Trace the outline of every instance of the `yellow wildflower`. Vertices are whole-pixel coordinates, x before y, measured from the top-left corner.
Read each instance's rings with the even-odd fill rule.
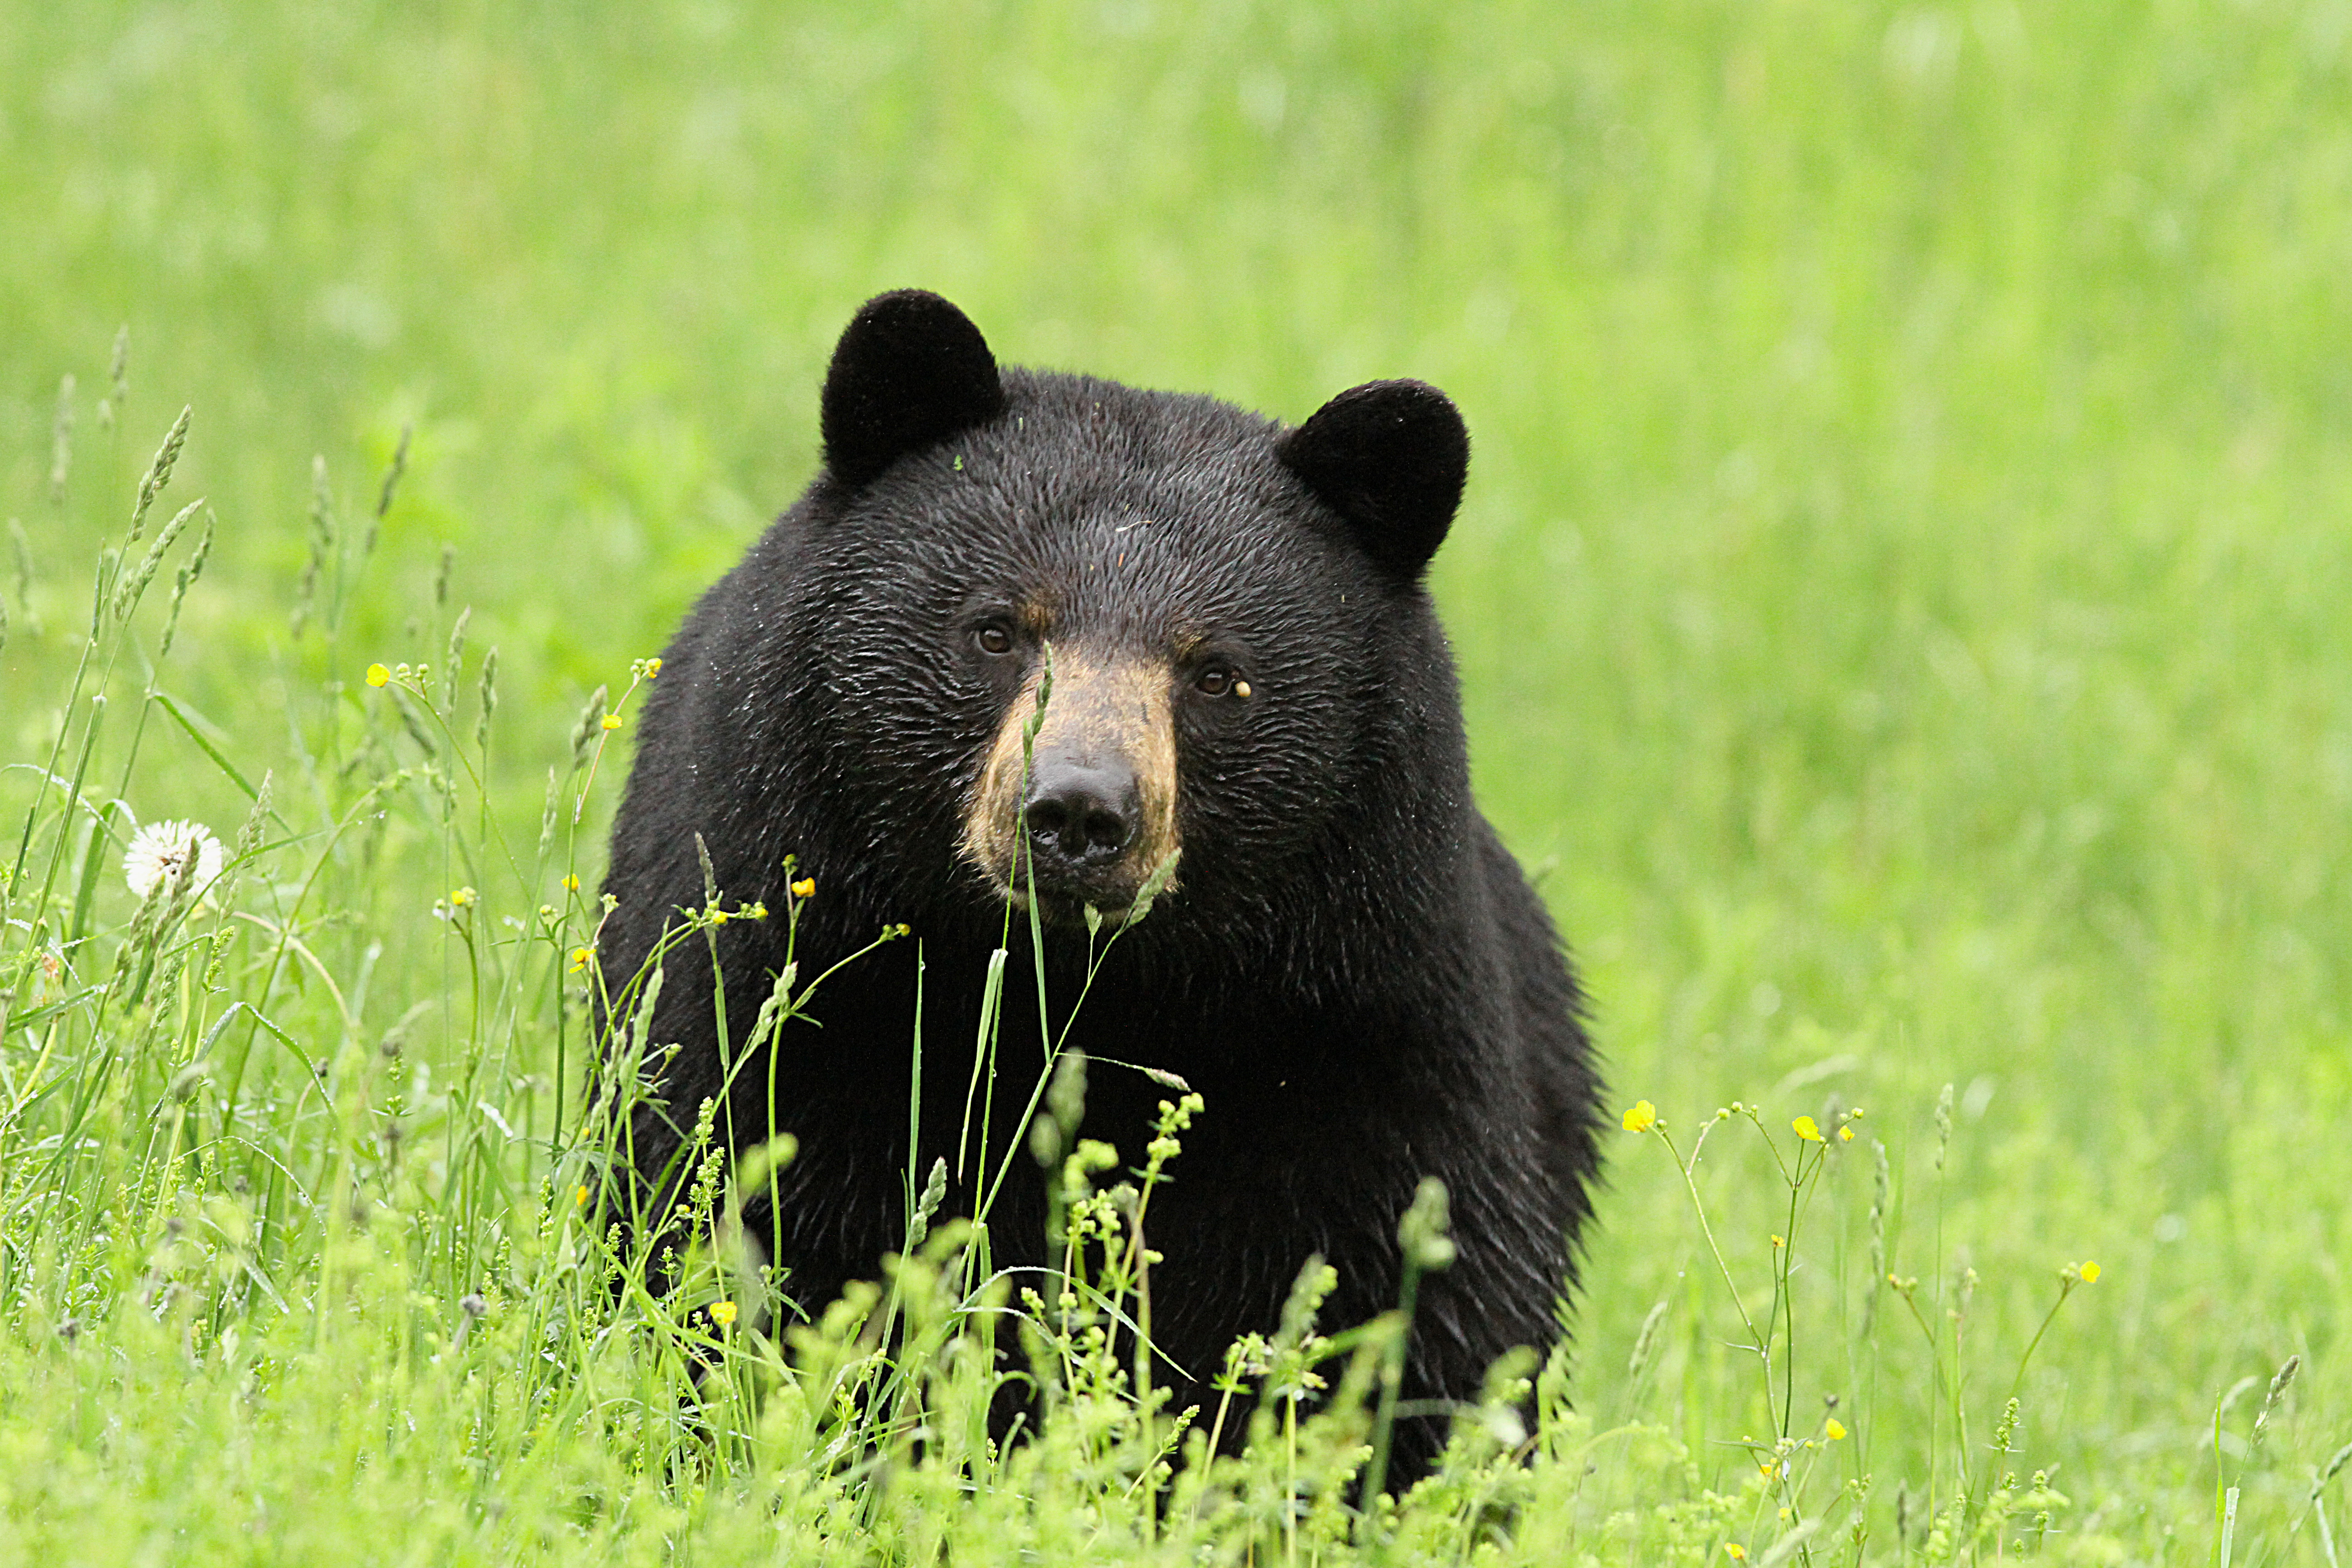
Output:
[[[1809,1116],[1799,1116],[1792,1123],[1793,1129],[1801,1139],[1818,1143],[1825,1142],[1814,1119]]]
[[[1726,1543],[1725,1549],[1726,1554],[1735,1561],[1745,1561],[1748,1555],[1747,1550],[1741,1543],[1735,1542]]]
[[[796,898],[804,900],[813,897],[816,888],[816,881],[812,876],[793,882],[790,886],[791,892]]]
[[[735,1321],[738,1315],[737,1304],[731,1300],[721,1300],[712,1303],[708,1309],[710,1318],[722,1328],[730,1326]]]
[[[645,679],[655,679],[661,671],[663,661],[658,656],[646,659],[644,666]]]
[[[2102,1272],[2101,1268],[2096,1262],[2086,1260],[2079,1266],[2077,1272],[2085,1284],[2095,1283]]]
[[[1645,1099],[1640,1100],[1622,1116],[1622,1124],[1625,1131],[1637,1133],[1648,1131],[1657,1122],[1658,1118],[1654,1105]]]
[[[1835,1417],[1831,1417],[1825,1422],[1824,1434],[1832,1441],[1842,1439],[1847,1436],[1847,1429]]]
[[[1773,1234],[1770,1237],[1771,1246],[1776,1249],[1783,1247],[1786,1244],[1784,1237],[1779,1234]]]
[[[1841,1125],[1838,1130],[1838,1135],[1841,1142],[1851,1142],[1854,1135],[1852,1125]]]
[[[586,967],[593,956],[593,948],[583,946],[572,950],[570,962],[570,970],[575,973]]]
[[[617,713],[606,713],[601,721],[602,728],[607,731],[615,731],[623,726],[623,717]]]
[[[391,679],[391,672],[384,664],[378,662],[368,666],[364,678],[367,685],[373,688],[383,688]]]
[[[577,890],[580,887],[580,881],[576,875],[567,874],[562,879],[561,885],[567,890]]]
[[[455,908],[464,908],[471,906],[477,902],[478,896],[476,889],[469,886],[465,886],[453,890],[449,896],[449,902]]]
[[[583,1206],[590,1194],[589,1189],[584,1184],[575,1186],[575,1206]]]

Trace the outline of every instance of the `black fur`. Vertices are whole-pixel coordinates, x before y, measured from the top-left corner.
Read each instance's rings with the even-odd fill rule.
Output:
[[[827,466],[835,478],[852,486],[868,483],[901,455],[976,425],[1002,412],[1003,398],[996,363],[982,334],[961,312],[940,296],[919,290],[899,290],[870,300],[856,315],[837,344],[823,395],[821,427]]]
[[[1004,924],[982,876],[957,853],[966,798],[1023,673],[973,650],[974,622],[1043,591],[1054,598],[1055,636],[1164,658],[1181,632],[1232,660],[1253,685],[1249,702],[1176,701],[1181,885],[1113,950],[1071,1038],[1097,1058],[1178,1072],[1206,1097],[1173,1184],[1153,1200],[1155,1331],[1198,1396],[1241,1331],[1271,1329],[1295,1274],[1312,1252],[1339,1268],[1326,1322],[1360,1322],[1394,1303],[1397,1228],[1420,1179],[1448,1184],[1459,1258],[1427,1283],[1411,1354],[1406,1395],[1475,1396],[1488,1363],[1555,1334],[1595,1169],[1598,1087],[1579,993],[1542,905],[1471,800],[1455,675],[1419,571],[1450,520],[1467,455],[1458,416],[1434,390],[1411,382],[1345,393],[1298,432],[1205,397],[1008,370],[999,379],[976,328],[928,295],[885,296],[847,333],[824,399],[830,469],[704,597],[669,647],[640,729],[606,888],[619,900],[602,943],[608,974],[626,975],[679,908],[703,899],[694,837],[705,840],[728,900],[785,905],[784,856],[818,883],[800,929],[804,977],[899,921],[912,923],[923,962],[924,1078],[917,1166],[953,1160],[987,956]],[[780,1215],[747,1216],[752,1236],[775,1235],[788,1291],[812,1311],[903,1241],[917,942],[899,942],[844,970],[818,995],[822,1029],[795,1029],[730,1109],[732,1139],[745,1147],[773,1128],[799,1140]],[[652,1038],[683,1043],[667,1085],[674,1119],[688,1124],[721,1071],[701,942],[672,959]],[[1025,920],[1014,921],[992,1171],[1042,1059]],[[1156,1101],[1171,1093],[1140,1075],[1098,1064],[1091,1074],[1085,1130],[1139,1163]],[[729,1012],[739,1041],[781,962],[782,921],[732,922],[720,932]],[[1044,1187],[1025,1150],[992,1218],[999,1261],[1043,1261]],[[1047,932],[1055,1025],[1079,991],[1084,931]],[[677,1143],[667,1118],[647,1114],[635,1130],[641,1168],[657,1168]],[[1399,1464],[1409,1477],[1442,1439],[1442,1423],[1401,1433]],[[919,329],[876,350],[873,323],[889,307]],[[985,361],[1002,407],[976,419],[973,367]],[[876,388],[937,413],[895,421]],[[919,385],[926,366],[957,384],[941,397]],[[950,1194],[950,1213],[973,1202],[974,1178]]]
[[[1467,432],[1454,405],[1438,390],[1415,380],[1370,383],[1338,395],[1277,444],[1280,457],[1323,500],[1356,526],[1364,551],[1401,577],[1418,577],[1444,539],[1463,495],[1469,455]]]

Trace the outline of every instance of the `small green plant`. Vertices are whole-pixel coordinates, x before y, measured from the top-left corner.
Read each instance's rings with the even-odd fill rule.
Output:
[[[1754,1358],[1769,1436],[1743,1438],[1772,1510],[1751,1511],[1743,1540],[1726,1539],[1723,1548],[1734,1557],[1796,1558],[1810,1563],[1843,1534],[1858,1561],[1873,1531],[1873,1477],[1822,1461],[1853,1435],[1834,1394],[1822,1416],[1801,1426],[1796,1415],[1800,1328],[1801,1233],[1840,1150],[1855,1142],[1863,1110],[1838,1108],[1823,1125],[1810,1114],[1792,1119],[1789,1144],[1774,1134],[1759,1107],[1737,1100],[1705,1121],[1685,1152],[1653,1103],[1642,1100],[1622,1116],[1624,1131],[1655,1139],[1672,1156],[1706,1251],[1745,1337],[1735,1348]],[[1900,1483],[1892,1508],[1895,1544],[1931,1562],[1972,1561],[2041,1543],[2067,1500],[2051,1486],[2046,1468],[2023,1480],[2012,1465],[2025,1372],[2062,1307],[2076,1289],[2101,1278],[2096,1262],[2069,1263],[2058,1271],[2056,1296],[2021,1353],[1983,1458],[1969,1445],[1965,1355],[1969,1307],[1979,1284],[1973,1269],[1924,1291],[1919,1278],[1888,1271],[1889,1163],[1884,1144],[1874,1142],[1874,1180],[1861,1331],[1873,1367],[1888,1348],[1876,1342],[1879,1291],[1890,1292],[1919,1331],[1931,1397],[1924,1476]],[[1768,1305],[1755,1313],[1710,1219],[1697,1174],[1708,1139],[1717,1128],[1733,1121],[1747,1123],[1769,1155],[1780,1198],[1781,1227],[1769,1236]],[[1940,1177],[1950,1134],[1950,1089],[1937,1103],[1936,1167]],[[1813,1352],[1827,1362],[1856,1365],[1855,1346],[1834,1346]],[[1940,1330],[1929,1314],[1937,1300],[1948,1300]],[[1946,1446],[1938,1409],[1951,1428]],[[2021,1518],[2028,1534],[2011,1533]]]

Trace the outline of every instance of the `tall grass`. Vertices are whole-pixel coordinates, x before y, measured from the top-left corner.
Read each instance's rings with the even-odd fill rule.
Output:
[[[373,665],[287,713],[299,766],[251,778],[163,689],[163,658],[207,543],[186,554],[159,629],[139,616],[196,501],[138,549],[189,433],[184,412],[140,483],[129,526],[100,554],[89,628],[46,763],[19,765],[28,799],[5,896],[0,1067],[0,1267],[11,1411],[51,1447],[20,1456],[6,1517],[33,1542],[77,1554],[131,1531],[198,1556],[263,1531],[278,1553],[365,1550],[396,1519],[403,1555],[597,1555],[762,1540],[794,1555],[852,1550],[923,1562],[1058,1543],[1081,1554],[1340,1553],[1418,1530],[1465,1549],[1471,1538],[1416,1516],[1361,1516],[1348,1490],[1391,1423],[1402,1316],[1326,1338],[1314,1321],[1329,1271],[1309,1268],[1278,1331],[1235,1346],[1213,1422],[1175,1417],[1150,1391],[1145,1215],[1200,1100],[1171,1100],[1135,1183],[1097,1190],[1118,1153],[1076,1137],[1084,1058],[1063,1052],[1013,1139],[1055,1173],[1064,1268],[1038,1281],[991,1271],[982,1217],[930,1229],[942,1189],[935,1173],[884,1282],[788,1313],[730,1221],[788,1146],[727,1164],[703,1106],[676,1216],[633,1212],[625,1129],[667,1058],[646,1034],[665,953],[727,918],[796,921],[811,884],[780,911],[709,902],[635,976],[603,976],[573,832],[646,662],[609,712],[601,689],[575,725],[568,771],[551,773],[536,844],[509,839],[482,789],[496,728],[495,649],[470,656],[457,609],[440,665]],[[251,804],[216,871],[184,823],[142,874],[125,773],[156,716],[167,716]],[[362,1026],[387,934],[367,912],[395,852],[463,879],[431,905],[441,973],[380,1032]],[[1503,1373],[1421,1506],[1446,1521],[1516,1491],[1524,1376]],[[322,484],[290,634],[336,645],[343,605],[363,591],[373,532],[346,530]],[[788,963],[744,1050],[819,999]],[[1444,1266],[1442,1189],[1404,1221],[1414,1266]],[[1000,1448],[990,1418],[1008,1379],[1028,1387],[1034,1437]],[[1255,1439],[1237,1460],[1213,1458],[1228,1419]],[[368,1491],[369,1510],[320,1507],[320,1487]],[[716,1247],[675,1263],[652,1255],[697,1237]],[[1309,1406],[1344,1361],[1337,1398]]]
[[[25,809],[0,907],[0,1210],[1,1374],[19,1448],[0,1513],[37,1550],[95,1555],[131,1541],[199,1558],[266,1536],[270,1554],[559,1560],[761,1550],[887,1560],[1559,1561],[1579,1553],[1939,1562],[2088,1547],[2022,1416],[2030,1360],[2095,1261],[2070,1262],[2043,1286],[2048,1315],[2023,1347],[1979,1344],[1977,1269],[1903,1275],[1889,1152],[1854,1106],[1773,1124],[1737,1101],[1682,1142],[1647,1100],[1624,1122],[1669,1150],[1715,1279],[1690,1283],[1737,1322],[1714,1400],[1688,1400],[1679,1436],[1650,1414],[1669,1300],[1653,1308],[1622,1371],[1594,1357],[1573,1377],[1570,1341],[1505,1358],[1431,1477],[1397,1500],[1381,1487],[1414,1274],[1451,1260],[1442,1186],[1399,1218],[1408,1267],[1401,1310],[1366,1325],[1318,1321],[1330,1271],[1306,1269],[1280,1323],[1232,1347],[1213,1410],[1175,1414],[1150,1384],[1148,1208],[1202,1102],[1171,1098],[1130,1182],[1118,1151],[1076,1138],[1085,1058],[1060,1052],[1013,1132],[1052,1178],[1062,1268],[1035,1279],[991,1268],[984,1218],[934,1226],[943,1171],[911,1206],[906,1248],[839,1301],[788,1304],[730,1216],[791,1152],[788,1139],[729,1165],[706,1102],[672,1181],[627,1180],[629,1116],[667,1059],[646,1032],[666,953],[726,919],[797,920],[809,883],[780,911],[708,900],[634,976],[599,969],[580,837],[607,747],[658,661],[638,660],[619,700],[594,692],[546,785],[535,839],[500,821],[486,784],[499,737],[496,650],[468,645],[469,611],[436,594],[442,659],[358,669],[288,704],[290,767],[254,770],[171,694],[169,652],[216,527],[199,499],[154,528],[193,423],[184,411],[137,485],[127,524],[100,552],[86,628],[43,760],[9,768]],[[288,633],[351,665],[340,637],[401,474],[397,457],[362,526],[347,527],[322,477]],[[131,779],[152,725],[181,738],[248,804],[215,873],[189,831],[142,827]],[[1761,1258],[1710,1222],[1701,1152],[1726,1123],[1751,1130],[1779,1216]],[[2299,1500],[2243,1487],[2294,1363],[2272,1384],[2216,1524],[2223,1548],[2251,1524],[2332,1541],[2322,1481]],[[1883,1495],[1867,1459],[1875,1429],[1909,1421],[1926,1460]],[[788,963],[741,1054],[823,996]],[[386,907],[423,866],[447,887],[417,921]],[[1876,1162],[1860,1258],[1851,1161],[1864,1147]],[[406,937],[405,988],[377,1000],[387,950]],[[1007,1384],[1021,1388],[1026,1436],[1001,1443]],[[1951,1153],[1953,1093],[1937,1106],[1936,1171]],[[997,1070],[981,1019],[973,1075]],[[646,1192],[677,1194],[674,1213],[640,1212]]]

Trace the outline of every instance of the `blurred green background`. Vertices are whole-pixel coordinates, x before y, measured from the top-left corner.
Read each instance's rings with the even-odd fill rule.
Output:
[[[1541,882],[1588,969],[1613,1085],[1685,1128],[1735,1097],[1780,1117],[1859,1101],[1895,1156],[1902,1271],[1979,1269],[2001,1355],[2014,1357],[2070,1259],[2107,1266],[2041,1352],[2026,1425],[2105,1529],[2210,1483],[2212,1401],[2294,1350],[2308,1358],[2279,1447],[2298,1466],[2350,1436],[2352,1026],[2352,6],[2342,0],[1895,5],[1807,0],[1542,4],[603,5],[252,4],[13,6],[0,47],[0,512],[21,519],[37,573],[0,650],[0,754],[44,751],[97,547],[174,413],[195,408],[174,497],[210,496],[225,532],[184,628],[174,685],[260,765],[286,742],[273,690],[438,652],[430,586],[446,542],[477,641],[501,645],[517,801],[528,812],[586,691],[646,653],[811,473],[824,360],[856,303],[887,287],[936,288],[970,310],[1003,359],[1214,394],[1294,421],[1355,381],[1414,374],[1455,396],[1476,441],[1469,498],[1434,580],[1460,657],[1482,801]],[[1726,1358],[1679,1182],[1658,1149],[1625,1140],[1587,1271],[1585,1380],[1606,1389],[1653,1300],[1674,1301],[1679,1374],[1660,1409],[1702,1437]],[[412,465],[333,666],[287,636],[317,452],[357,518],[404,426]],[[243,808],[190,748],[152,746],[141,813],[235,823]],[[1764,1267],[1759,1172],[1733,1156],[1718,1176],[1746,1266]],[[130,395],[110,434],[95,412],[127,321]],[[1948,1177],[1936,1184],[1932,1109],[1948,1081],[1958,1110]],[[69,371],[74,455],[54,500],[51,437]],[[1845,1313],[1868,1282],[1857,1254],[1813,1305]],[[1871,1180],[1860,1160],[1839,1176],[1856,1236]]]

